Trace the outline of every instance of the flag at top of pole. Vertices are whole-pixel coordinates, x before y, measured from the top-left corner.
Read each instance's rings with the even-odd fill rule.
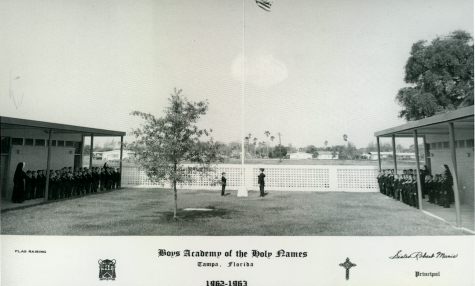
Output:
[[[273,2],[271,2],[263,0],[256,0],[257,5],[264,10],[268,12],[270,12],[270,6],[271,6]]]

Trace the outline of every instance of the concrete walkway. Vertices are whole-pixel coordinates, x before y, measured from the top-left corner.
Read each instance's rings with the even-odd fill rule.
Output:
[[[423,199],[423,210],[431,215],[436,217],[449,223],[456,226],[456,217],[455,204],[451,204],[449,208],[444,208],[440,206],[433,204],[427,202],[427,196],[426,199]],[[474,211],[474,206],[467,205],[463,203],[460,207],[461,213],[461,217],[462,227],[475,232]]]

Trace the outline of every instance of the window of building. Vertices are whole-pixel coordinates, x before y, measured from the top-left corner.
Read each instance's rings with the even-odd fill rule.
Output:
[[[437,149],[442,149],[443,147],[443,142],[437,142]]]
[[[433,143],[431,143],[431,149],[437,149],[437,143],[435,142]]]
[[[65,141],[63,140],[58,140],[57,142],[57,146],[60,147],[64,147],[65,145]]]
[[[14,145],[23,145],[23,140],[24,142],[23,138],[12,138],[11,144]]]
[[[75,153],[76,154],[81,154],[81,142],[72,142],[74,143]]]
[[[28,138],[26,139],[25,140],[25,146],[33,146],[34,144],[34,139],[30,139]]]
[[[465,146],[465,140],[460,140],[455,142],[457,143],[456,146],[458,148],[464,148]]]
[[[466,147],[474,147],[474,139],[469,139],[471,140],[466,140]]]
[[[1,153],[4,154],[8,154],[10,149],[10,137],[1,137]]]
[[[67,141],[65,142],[66,146],[67,147],[74,147],[74,142],[72,141]]]
[[[35,146],[45,146],[46,142],[46,140],[44,139],[36,139],[35,142]]]
[[[449,146],[450,146],[448,141],[444,142],[443,143],[443,148],[449,148]]]
[[[52,146],[57,146],[57,140],[52,140]]]

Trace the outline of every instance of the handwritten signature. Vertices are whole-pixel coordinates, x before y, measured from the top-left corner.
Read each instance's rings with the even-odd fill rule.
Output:
[[[459,254],[446,254],[442,252],[433,253],[429,254],[426,252],[413,252],[409,254],[403,253],[405,254],[401,254],[402,250],[400,250],[396,253],[397,254],[388,258],[393,259],[399,259],[414,258],[417,260],[420,258],[457,258]]]

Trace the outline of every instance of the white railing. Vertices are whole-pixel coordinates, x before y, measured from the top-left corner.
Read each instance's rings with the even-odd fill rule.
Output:
[[[318,166],[310,165],[244,165],[244,182],[248,190],[258,190],[257,178],[260,168],[265,168],[265,174],[266,190],[301,191],[334,191],[375,192],[379,191],[376,178],[378,171],[377,167],[371,166],[325,165]],[[241,165],[233,164],[222,164],[217,166],[213,172],[202,178],[197,174],[186,174],[194,179],[193,181],[180,186],[181,188],[198,189],[220,189],[221,187],[219,183],[222,171],[226,173],[227,183],[226,189],[235,190],[241,185],[242,175],[243,171]],[[150,181],[147,177],[145,173],[136,167],[124,166],[122,172],[122,186],[160,186],[161,184]],[[164,187],[169,187],[169,184],[165,184]]]

